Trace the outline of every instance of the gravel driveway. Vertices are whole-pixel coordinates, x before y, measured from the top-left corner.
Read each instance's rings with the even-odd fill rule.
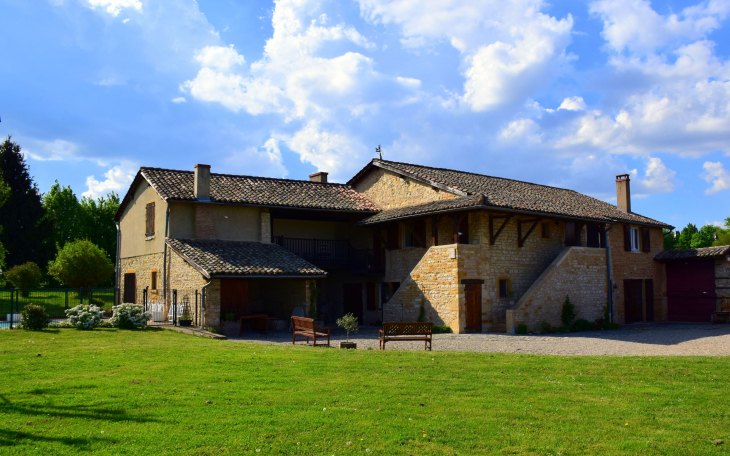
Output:
[[[433,351],[463,351],[565,355],[627,355],[631,356],[662,355],[730,356],[730,324],[646,324],[628,326],[612,331],[595,331],[572,334],[546,335],[509,335],[502,333],[464,334],[438,334],[433,336]],[[229,335],[229,340],[291,345],[291,332],[280,332],[268,337],[245,333],[241,338],[233,334]],[[359,349],[378,349],[378,327],[363,327],[358,334],[351,335],[350,340],[356,342]],[[415,342],[388,342],[387,350],[423,350],[423,343]],[[333,329],[332,347],[338,346],[338,342],[345,339],[344,333]]]

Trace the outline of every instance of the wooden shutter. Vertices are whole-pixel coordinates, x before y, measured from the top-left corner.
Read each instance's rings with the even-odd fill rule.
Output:
[[[571,222],[565,222],[565,246],[574,246],[576,242],[575,239],[576,230],[575,229],[575,223]]]
[[[650,231],[648,227],[643,227],[641,228],[642,240],[642,244],[641,248],[643,252],[650,252],[651,248],[650,243]]]
[[[146,236],[153,236],[155,232],[155,228],[154,224],[155,220],[155,203],[153,202],[147,204],[146,209]]]
[[[400,245],[399,238],[398,234],[399,234],[398,223],[393,223],[388,226],[387,233],[387,238],[388,236],[386,248],[389,250],[397,250]]]
[[[624,227],[624,247],[625,251],[631,251],[631,228],[630,226],[625,224]]]
[[[653,279],[645,279],[645,295],[646,317],[646,322],[654,322],[654,294]]]
[[[376,283],[372,282],[368,282],[366,292],[366,300],[367,310],[372,311],[377,310],[377,292]]]

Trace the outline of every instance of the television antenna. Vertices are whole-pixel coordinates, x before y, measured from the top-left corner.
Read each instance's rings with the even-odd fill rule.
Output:
[[[382,160],[382,151],[380,145],[376,148],[375,152],[379,155],[379,159]]]

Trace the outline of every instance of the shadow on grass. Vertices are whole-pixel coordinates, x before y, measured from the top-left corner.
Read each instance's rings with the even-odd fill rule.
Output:
[[[157,422],[160,420],[128,414],[125,409],[116,409],[104,407],[97,407],[84,405],[70,406],[38,405],[34,404],[30,407],[21,406],[13,403],[4,396],[0,394],[0,414],[4,413],[8,413],[20,414],[35,417],[40,416],[66,418],[75,418],[89,420],[97,420],[113,422],[135,422],[142,423]],[[31,391],[31,394],[37,395],[42,394],[48,394],[51,390],[37,389]]]
[[[84,438],[62,437],[51,437],[39,435],[27,432],[7,430],[0,427],[0,448],[12,446],[20,444],[24,440],[29,440],[35,442],[55,442],[70,446],[82,447],[90,445],[93,442],[97,442],[103,440],[100,438]],[[113,439],[103,439],[105,444],[112,443],[117,443],[117,441]]]

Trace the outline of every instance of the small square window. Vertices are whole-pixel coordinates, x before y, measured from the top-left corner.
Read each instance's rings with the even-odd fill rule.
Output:
[[[498,284],[499,298],[502,299],[506,299],[510,297],[510,286],[509,279],[500,279],[498,280]]]
[[[549,223],[547,222],[542,222],[541,225],[541,238],[544,239],[549,239],[550,237],[550,230]]]

